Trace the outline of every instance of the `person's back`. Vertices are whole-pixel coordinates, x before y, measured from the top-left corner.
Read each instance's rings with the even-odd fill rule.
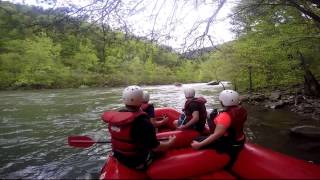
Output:
[[[123,149],[127,150],[126,152],[120,151],[119,152],[119,148],[113,148],[114,157],[115,157],[122,163],[130,167],[138,169],[144,169],[146,165],[151,162],[152,156],[152,149],[158,147],[159,143],[156,138],[155,131],[147,116],[147,114],[139,110],[134,110],[134,108],[130,108],[127,107],[119,110],[119,112],[124,112],[122,113],[130,112],[134,118],[131,123],[131,128],[128,135],[130,137],[127,139],[122,139],[125,141],[118,144],[122,146],[122,151]],[[128,124],[124,124],[124,125],[128,127]],[[148,134],[148,136],[145,135]]]
[[[231,119],[231,123],[230,126],[227,131],[229,136],[232,136],[233,140],[237,141],[243,139],[245,135],[243,129],[244,129],[244,125],[247,119],[247,112],[245,108],[240,105],[235,105],[237,106],[233,106],[226,108],[225,112],[228,113]]]
[[[159,142],[156,137],[155,129],[151,123],[146,113],[142,111],[140,107],[142,103],[142,91],[140,87],[136,86],[128,86],[123,92],[123,100],[125,107],[117,111],[108,111],[103,114],[102,119],[109,124],[108,128],[111,135],[111,139],[113,155],[118,161],[127,166],[139,170],[143,170],[152,162],[153,156],[153,151],[163,148],[164,149],[168,147],[172,144],[175,139],[170,137],[167,142]]]
[[[220,93],[219,98],[221,104],[224,109],[218,113],[215,109],[210,115],[210,119],[208,121],[208,126],[209,124],[211,134],[208,136],[199,136],[196,140],[192,142],[191,146],[196,149],[207,148],[213,148],[220,152],[224,152],[230,155],[231,159],[227,167],[230,168],[235,160],[239,152],[242,148],[245,142],[245,135],[243,131],[245,121],[247,120],[247,112],[239,103],[239,95],[236,91],[230,90],[225,90]]]
[[[173,123],[177,124],[176,125],[178,129],[194,129],[200,132],[200,134],[203,130],[205,125],[207,114],[206,108],[205,106],[206,100],[202,97],[195,98],[195,90],[191,88],[186,88],[184,91],[185,96],[186,100],[183,110],[185,117],[184,119],[181,118]]]
[[[166,117],[164,117],[160,119],[156,119],[155,116],[155,109],[153,104],[149,103],[150,96],[148,92],[147,91],[143,91],[143,105],[142,103],[141,108],[146,114],[147,112],[148,117],[153,125],[153,126],[157,128],[164,125],[168,122],[168,118]]]
[[[142,111],[144,111],[147,115],[149,118],[153,118],[155,117],[154,110],[154,105],[150,103],[146,102],[144,102],[141,107]]]
[[[193,117],[193,112],[198,111],[199,113],[199,120],[195,123],[194,123],[192,127],[198,131],[201,132],[203,131],[206,121],[207,115],[206,107],[205,106],[206,101],[203,97],[200,97],[196,98],[188,99],[186,102],[183,110],[186,116],[186,122],[190,121]]]

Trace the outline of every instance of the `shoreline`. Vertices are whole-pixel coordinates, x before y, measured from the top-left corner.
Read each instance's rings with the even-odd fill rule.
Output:
[[[318,121],[320,121],[320,97],[308,96],[304,95],[303,90],[303,85],[296,85],[285,87],[280,87],[272,89],[263,89],[257,90],[253,92],[244,92],[241,96],[241,101],[247,103],[251,105],[255,105],[262,106],[269,109],[279,109],[286,108],[290,111],[296,113],[302,117]]]

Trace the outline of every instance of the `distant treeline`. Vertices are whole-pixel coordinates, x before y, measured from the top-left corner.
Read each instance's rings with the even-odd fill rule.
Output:
[[[52,10],[44,10],[38,7],[18,5],[0,1],[0,89],[33,88],[57,88],[78,87],[82,85],[91,86],[112,86],[132,84],[167,84],[175,82],[207,82],[213,80],[230,80],[239,88],[243,89],[248,88],[249,79],[248,72],[250,66],[252,70],[252,79],[254,88],[280,86],[303,82],[303,71],[300,65],[298,51],[304,56],[310,69],[319,79],[320,71],[320,35],[319,26],[293,8],[280,6],[272,8],[265,6],[260,8],[264,13],[255,12],[240,13],[233,17],[234,30],[238,36],[236,40],[218,46],[216,50],[191,60],[187,59],[170,49],[132,35],[126,35],[122,32],[113,30],[108,26],[88,23],[87,19],[65,17],[63,8]],[[242,8],[240,3],[236,8]]]
[[[187,61],[169,48],[165,47],[161,47],[148,41],[132,36],[126,36],[121,32],[112,30],[107,26],[103,26],[96,24],[91,24],[81,19],[68,17],[64,18],[64,9],[48,10],[44,10],[38,7],[20,5],[16,5],[6,2],[0,2],[0,89],[25,88],[54,88],[77,87],[82,85],[93,86],[112,86],[128,84],[165,84],[175,82],[190,82],[201,81],[194,71],[195,66],[193,62]]]

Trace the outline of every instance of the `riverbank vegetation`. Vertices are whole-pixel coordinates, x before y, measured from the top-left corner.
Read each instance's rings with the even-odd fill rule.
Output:
[[[234,12],[240,12],[233,17],[233,31],[239,36],[235,41],[223,44],[214,52],[209,54],[208,59],[212,59],[203,63],[203,68],[210,67],[214,70],[216,78],[228,79],[232,81],[242,89],[249,87],[249,71],[251,71],[252,77],[252,85],[257,88],[286,86],[296,84],[300,84],[304,82],[306,71],[312,72],[316,77],[316,79],[320,79],[320,21],[316,21],[289,4],[281,4],[282,1],[265,2],[242,0],[240,4],[234,9]],[[310,12],[314,12],[319,18],[320,12],[319,4],[315,4],[308,1],[302,3]]]
[[[176,82],[193,82],[198,80],[196,74],[200,71],[194,72],[195,67],[191,61],[187,61],[168,47],[162,47],[144,39],[130,35],[126,35],[120,31],[112,30],[107,25],[99,26],[93,23],[87,23],[84,19],[68,17],[64,19],[60,19],[56,17],[63,16],[65,9],[47,10],[37,7],[32,7],[20,5],[16,5],[4,2],[0,2],[0,65],[0,89],[17,88],[60,88],[86,86],[112,86],[128,84],[162,84]]]
[[[77,17],[64,16],[68,8],[46,9],[21,5],[16,5],[6,2],[0,2],[0,89],[33,88],[59,88],[87,86],[113,86],[131,84],[167,84],[175,82],[207,82],[213,80],[230,80],[239,89],[249,89],[249,71],[251,71],[252,88],[273,87],[304,83],[306,71],[312,73],[316,79],[320,78],[320,27],[319,23],[292,6],[280,4],[256,5],[256,1],[241,0],[235,8],[232,16],[233,22],[233,29],[237,36],[235,40],[215,47],[213,51],[191,59],[176,52],[169,47],[158,45],[155,42],[110,28],[107,24],[89,23],[87,16]],[[306,0],[305,5],[318,16],[320,12],[320,7]]]

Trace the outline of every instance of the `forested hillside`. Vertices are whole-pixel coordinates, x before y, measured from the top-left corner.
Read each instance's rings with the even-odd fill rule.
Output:
[[[194,82],[199,80],[198,72],[191,61],[187,61],[166,47],[161,47],[155,44],[132,35],[127,37],[122,33],[118,31],[112,30],[107,26],[100,26],[96,24],[86,22],[86,18],[62,18],[66,9],[44,10],[42,8],[11,4],[6,2],[0,2],[0,89],[17,88],[54,88],[77,87],[82,85],[93,86],[112,86],[128,84],[160,84],[171,83],[176,81],[183,82]]]
[[[303,83],[306,69],[313,73],[318,80],[320,76],[320,26],[318,22],[302,13],[295,7],[284,5],[263,5],[255,6],[256,1],[243,0],[235,7],[233,17],[233,31],[237,34],[237,38],[233,41],[216,46],[213,51],[192,59],[187,59],[171,49],[141,38],[112,29],[106,24],[90,23],[85,15],[73,17],[65,16],[66,8],[50,9],[44,10],[40,8],[21,5],[16,5],[6,2],[0,2],[0,89],[31,88],[60,88],[85,86],[112,86],[132,84],[167,84],[175,82],[205,82],[213,80],[231,80],[238,89],[247,89],[249,82],[249,69],[251,69],[253,88],[283,86],[299,83]],[[319,7],[309,2],[308,7],[319,14]]]

